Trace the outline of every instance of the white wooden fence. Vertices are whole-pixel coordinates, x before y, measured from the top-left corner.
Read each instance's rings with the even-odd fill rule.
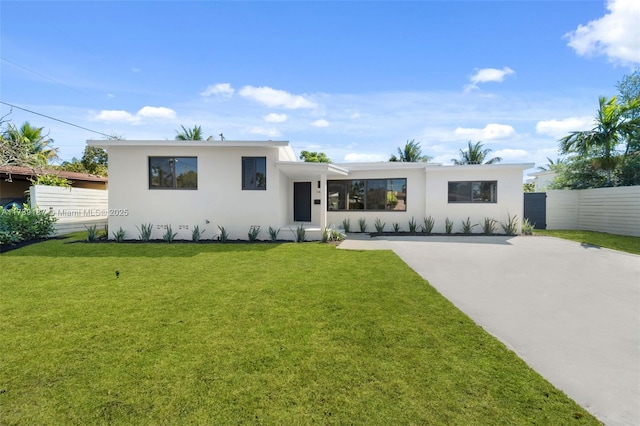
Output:
[[[36,206],[43,210],[51,210],[58,220],[55,225],[57,235],[64,235],[72,232],[85,231],[88,226],[96,225],[100,229],[107,225],[108,219],[108,190],[103,190],[79,188],[67,188],[51,186],[36,185],[30,187],[30,198],[32,207]]]
[[[547,229],[587,230],[604,232],[621,235],[640,236],[640,186],[605,188],[578,190],[548,190],[546,203]]]

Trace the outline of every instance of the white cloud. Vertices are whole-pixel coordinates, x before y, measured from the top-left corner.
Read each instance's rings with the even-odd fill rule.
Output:
[[[344,162],[372,162],[387,161],[389,157],[381,154],[373,154],[353,153],[349,153],[344,156]]]
[[[274,123],[278,123],[285,122],[288,118],[286,114],[271,113],[265,116],[264,115],[264,120],[268,122]]]
[[[172,119],[176,117],[176,112],[170,108],[162,107],[154,107],[146,106],[142,108],[135,114],[122,110],[102,110],[92,118],[96,120],[108,122],[117,122],[135,124],[140,124],[143,118],[162,119]]]
[[[176,112],[170,108],[162,107],[157,107],[145,106],[138,111],[136,115],[140,117],[151,118],[161,118],[172,119],[176,117]]]
[[[269,128],[254,127],[249,130],[249,133],[272,137],[277,137],[281,136],[281,134],[277,129]]]
[[[230,97],[234,94],[235,90],[231,86],[229,83],[219,83],[214,85],[209,85],[204,91],[200,92],[200,96],[205,96],[218,95],[226,97]]]
[[[357,119],[359,119],[361,116],[362,115],[358,112],[354,112],[354,113],[350,115],[350,118],[354,120]]]
[[[515,74],[515,71],[508,67],[503,67],[502,69],[490,68],[477,69],[475,73],[470,78],[470,83],[465,86],[465,91],[469,91],[474,89],[478,89],[478,83],[497,82],[502,82],[507,75]]]
[[[241,96],[252,99],[270,107],[279,107],[289,109],[316,109],[318,105],[303,96],[291,94],[285,91],[279,90],[264,86],[262,87],[245,86],[238,92]]]
[[[626,65],[640,64],[640,2],[636,0],[608,0],[607,5],[608,13],[598,19],[591,21],[585,25],[579,25],[577,29],[566,34],[564,38],[569,39],[568,45],[574,49],[579,56],[606,55],[610,62]]]
[[[503,162],[517,162],[515,161],[524,162],[531,162],[531,154],[525,150],[519,149],[502,149],[489,153],[489,158],[497,157],[501,157]]]
[[[514,128],[509,125],[491,123],[482,128],[467,128],[459,127],[454,130],[454,134],[459,137],[462,137],[468,139],[486,141],[502,139],[513,137],[516,133]]]
[[[111,93],[108,93],[107,96],[109,98],[114,98],[117,96]]]
[[[330,126],[328,121],[323,119],[318,119],[320,120],[313,121],[311,124],[311,126],[322,128]]]
[[[536,131],[537,133],[553,137],[559,139],[574,131],[581,131],[589,129],[593,123],[593,118],[589,117],[572,117],[560,120],[547,120],[539,121],[536,125]]]

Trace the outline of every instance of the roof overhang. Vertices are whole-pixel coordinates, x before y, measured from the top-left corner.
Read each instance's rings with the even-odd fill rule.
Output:
[[[116,146],[143,147],[141,146],[166,147],[252,147],[275,148],[286,147],[290,145],[288,141],[209,141],[204,140],[198,141],[160,140],[87,140],[87,145],[105,148]]]
[[[349,171],[342,167],[328,163],[316,163],[293,161],[276,161],[276,167],[286,175],[291,178],[300,178],[312,176],[320,176],[325,175],[326,177],[335,176],[344,176],[348,175]]]

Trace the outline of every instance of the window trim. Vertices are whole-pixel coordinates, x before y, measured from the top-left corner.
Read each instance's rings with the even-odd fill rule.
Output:
[[[267,191],[267,156],[241,156],[241,189],[244,191]],[[254,160],[254,165],[256,160],[264,160],[264,183],[263,187],[258,186],[256,178],[256,184],[251,186],[246,185],[245,180],[245,161],[250,159]],[[258,173],[256,170],[256,175]]]
[[[448,204],[498,204],[498,180],[462,180],[460,181],[448,181],[447,188],[447,196]],[[491,201],[475,200],[473,197],[473,188],[474,184],[478,184],[482,185],[487,183],[494,184],[495,190]],[[469,184],[469,200],[452,200],[451,197],[452,193],[450,189],[451,184],[460,184],[463,183]]]
[[[189,191],[198,190],[198,156],[153,156],[149,155],[147,163],[148,165],[148,186],[149,190],[185,190]],[[174,163],[181,159],[190,159],[195,160],[195,170],[196,178],[195,187],[178,187],[178,178],[181,174],[179,175],[173,172],[172,182],[172,186],[152,186],[152,159],[163,159],[171,161]]]
[[[327,180],[327,189],[334,182],[343,183],[345,191],[340,191],[340,195],[346,195],[345,204],[345,208],[330,209],[330,192],[327,190],[327,203],[326,212],[391,212],[404,213],[408,211],[407,203],[406,190],[408,179],[405,177],[395,177],[393,178],[379,178],[357,179],[339,179]],[[385,199],[388,195],[390,181],[404,181],[405,194],[404,203],[404,209],[400,210],[394,209],[374,209],[366,208],[368,203],[367,201],[368,183],[370,181],[387,181],[387,188],[385,191]],[[364,208],[362,209],[350,209],[346,208],[349,199],[348,195],[350,191],[350,185],[354,182],[364,182],[363,190]]]

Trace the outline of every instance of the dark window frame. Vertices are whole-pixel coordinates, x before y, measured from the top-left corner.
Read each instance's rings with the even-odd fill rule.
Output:
[[[498,180],[467,180],[465,181],[448,181],[448,188],[447,195],[449,204],[496,204],[498,201]],[[461,185],[468,185],[468,192],[457,190]],[[488,191],[489,196],[488,200],[481,196]],[[452,190],[452,184],[457,187]],[[463,199],[456,199],[461,196]]]
[[[267,191],[267,158],[264,156],[243,156],[241,160],[241,187],[243,191],[248,190],[252,190]],[[250,166],[253,168],[255,175],[252,177],[250,182],[245,181],[248,176],[247,173],[252,171],[251,170],[247,171],[245,167]],[[260,172],[259,167],[258,161],[264,162],[260,169],[264,171],[263,176],[259,176]],[[253,161],[253,165],[248,164],[249,160]],[[259,182],[261,178],[263,182]]]
[[[364,212],[368,211],[385,212],[407,212],[407,197],[406,199],[407,177],[401,178],[382,178],[360,179],[327,180],[327,212]],[[399,199],[403,200],[403,209],[396,209]],[[383,203],[385,208],[370,208],[369,205],[374,204],[379,206]],[[382,189],[380,185],[381,181],[386,181],[386,188]],[[401,185],[402,191],[393,190],[397,185]],[[332,194],[337,194],[332,201]],[[377,192],[384,191],[384,195]],[[400,193],[403,197],[396,197]]]
[[[148,156],[148,185],[150,190],[198,190],[198,156]],[[157,163],[163,161],[169,161],[169,168],[173,167],[173,171],[163,178],[160,174],[157,177],[153,175],[154,169],[162,171],[162,166]],[[181,177],[185,174],[195,172],[195,185],[180,186],[185,183],[190,184],[189,180],[181,181]],[[185,173],[175,173],[175,164],[182,162],[190,167]],[[195,165],[188,165],[191,160],[195,160]],[[171,184],[167,184],[169,178]],[[154,184],[155,179],[158,183]],[[156,163],[154,166],[154,160]]]

